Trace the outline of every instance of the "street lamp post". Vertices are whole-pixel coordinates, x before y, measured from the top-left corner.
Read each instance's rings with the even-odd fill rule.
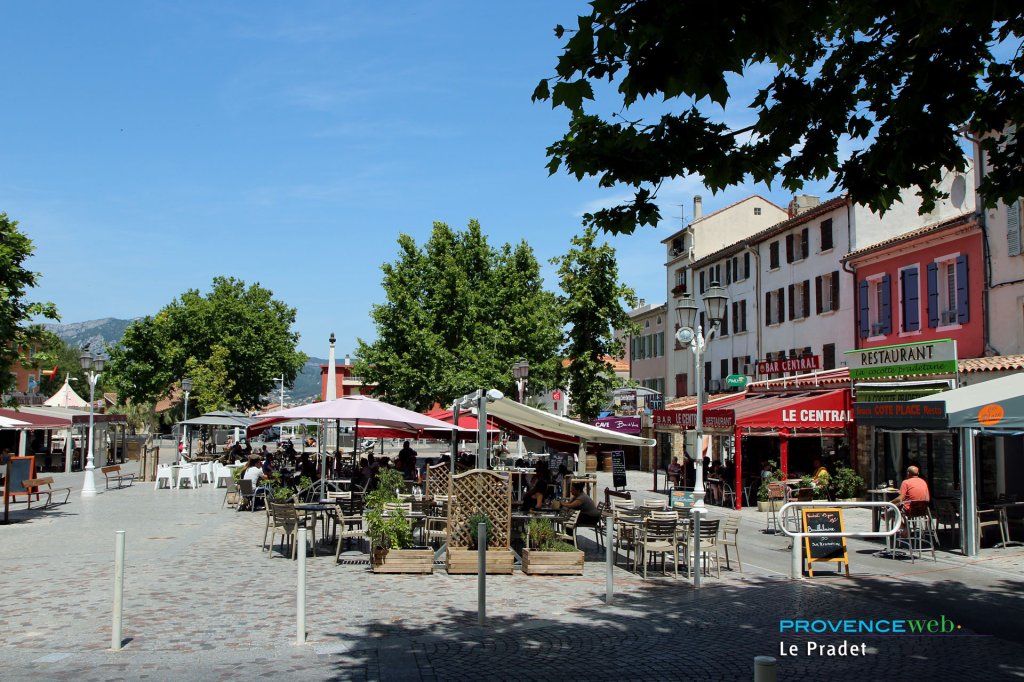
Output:
[[[94,476],[93,438],[94,434],[94,401],[95,387],[103,369],[105,361],[103,357],[95,357],[85,348],[80,356],[81,368],[86,371],[90,389],[89,416],[85,473],[81,495],[85,497],[91,497],[97,495]]]
[[[524,359],[513,364],[512,368],[514,377],[516,380],[518,390],[519,402],[523,405],[525,397],[525,388],[528,380],[529,370],[529,363]],[[522,459],[523,453],[523,437],[520,433],[517,443],[517,457]]]
[[[694,326],[697,315],[697,307],[695,299],[690,296],[681,297],[676,306],[677,321],[680,327],[675,336],[677,341],[684,346],[688,345],[695,358],[695,380],[697,397],[695,431],[697,438],[697,459],[694,489],[695,507],[704,507],[703,456],[701,449],[703,445],[704,371],[703,357],[707,344],[711,341],[723,318],[728,304],[728,299],[725,289],[714,281],[702,297],[707,318],[710,328],[705,336],[701,325]]]
[[[188,378],[184,378],[181,382],[181,386],[184,392],[184,417],[183,421],[187,421],[188,417],[188,404],[190,392],[193,386],[192,380]],[[184,445],[182,453],[184,457],[191,462],[191,442],[188,436],[187,424],[183,424],[183,441]]]

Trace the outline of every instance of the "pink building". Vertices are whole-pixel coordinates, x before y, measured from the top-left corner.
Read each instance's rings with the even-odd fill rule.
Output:
[[[935,223],[852,252],[843,259],[844,267],[854,272],[856,297],[855,315],[856,347],[863,348],[950,338],[957,342],[957,353],[960,358],[982,357],[985,352],[983,293],[984,289],[984,253],[982,232],[974,214],[967,214],[953,219]]]

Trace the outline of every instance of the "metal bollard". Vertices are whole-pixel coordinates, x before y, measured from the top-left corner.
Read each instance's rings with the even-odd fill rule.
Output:
[[[610,605],[613,601],[614,561],[613,536],[613,518],[609,516],[606,520],[605,538],[606,550],[606,604]]]
[[[123,581],[124,575],[125,531],[116,531],[115,538],[115,561],[113,607],[113,614],[111,644],[111,649],[115,651],[121,650],[122,646]]]
[[[305,604],[306,582],[306,553],[307,529],[304,527],[298,529],[297,569],[298,573],[297,580],[297,604],[296,645],[303,645],[305,642]]]
[[[477,535],[478,559],[478,625],[485,626],[486,622],[486,567],[487,535],[485,523],[479,523]]]
[[[694,554],[693,558],[694,566],[694,580],[693,584],[695,589],[701,588],[701,547],[700,543],[701,517],[707,511],[701,507],[693,507],[691,514],[694,525],[693,533],[694,545]]]
[[[776,682],[777,677],[776,668],[776,659],[768,656],[756,656],[754,660],[754,682]]]

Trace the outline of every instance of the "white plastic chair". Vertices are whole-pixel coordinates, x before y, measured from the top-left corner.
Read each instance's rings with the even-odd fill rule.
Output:
[[[185,483],[188,483],[191,488],[196,489],[198,488],[198,467],[195,465],[185,465],[180,468],[178,478],[177,486],[179,489],[183,488]]]
[[[217,488],[228,487],[233,479],[233,470],[219,462],[214,462],[213,474],[214,478],[214,483]]]
[[[159,489],[163,487],[170,489],[174,487],[173,473],[170,465],[158,465],[154,487],[154,489]],[[166,486],[161,485],[165,480]]]

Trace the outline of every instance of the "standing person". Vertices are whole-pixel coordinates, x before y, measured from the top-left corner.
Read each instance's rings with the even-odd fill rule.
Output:
[[[403,442],[403,446],[398,455],[399,469],[403,472],[403,476],[407,479],[413,479],[415,476],[417,458],[418,454],[416,450],[412,449],[409,440]]]

